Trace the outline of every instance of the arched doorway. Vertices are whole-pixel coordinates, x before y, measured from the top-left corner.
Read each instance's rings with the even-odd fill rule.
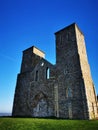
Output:
[[[48,113],[47,115],[48,109],[47,110],[48,105],[47,107],[47,101],[44,99],[42,99],[38,101],[37,106],[33,108],[33,113],[34,117],[47,117]]]
[[[34,101],[35,105],[33,109],[33,116],[36,117],[47,117],[48,115],[48,108],[47,99],[46,95],[45,95],[41,92],[39,93],[35,96],[35,97],[33,101]]]

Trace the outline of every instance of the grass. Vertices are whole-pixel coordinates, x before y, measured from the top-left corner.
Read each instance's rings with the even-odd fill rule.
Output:
[[[98,130],[98,120],[90,120],[92,121],[84,120],[63,120],[49,119],[45,119],[29,118],[0,118],[0,130]]]

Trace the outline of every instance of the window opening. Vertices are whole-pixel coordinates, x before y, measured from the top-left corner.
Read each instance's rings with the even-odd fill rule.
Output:
[[[41,66],[44,66],[44,62],[43,63],[42,61]]]
[[[67,90],[67,97],[72,97],[72,90],[73,89],[69,88]]]
[[[50,77],[50,70],[47,66],[46,73],[46,79],[49,79]]]
[[[35,81],[38,81],[38,71],[36,71],[36,74]]]

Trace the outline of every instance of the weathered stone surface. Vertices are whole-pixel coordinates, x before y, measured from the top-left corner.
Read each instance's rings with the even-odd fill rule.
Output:
[[[24,51],[23,52],[23,56],[20,74],[18,74],[16,87],[13,108],[13,116],[21,116],[42,117],[49,117],[54,116],[60,118],[81,119],[91,119],[98,116],[98,110],[96,94],[90,72],[89,64],[88,64],[85,46],[84,37],[82,33],[76,24],[73,24],[55,33],[56,39],[56,63],[57,64],[53,65],[43,58],[45,54],[36,48],[32,47]]]

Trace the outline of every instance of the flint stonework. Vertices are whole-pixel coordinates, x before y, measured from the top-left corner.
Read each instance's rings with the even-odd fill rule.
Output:
[[[15,116],[32,117],[53,117],[71,119],[92,119],[96,117],[98,117],[98,111],[97,100],[95,90],[90,71],[90,69],[87,58],[85,43],[83,34],[75,23],[73,23],[67,27],[55,33],[56,43],[56,64],[54,65],[49,62],[45,59],[44,60],[45,54],[45,53],[35,47],[34,46],[23,51],[23,55],[21,67],[21,70],[17,77],[16,89],[15,92],[12,115],[15,117]]]

